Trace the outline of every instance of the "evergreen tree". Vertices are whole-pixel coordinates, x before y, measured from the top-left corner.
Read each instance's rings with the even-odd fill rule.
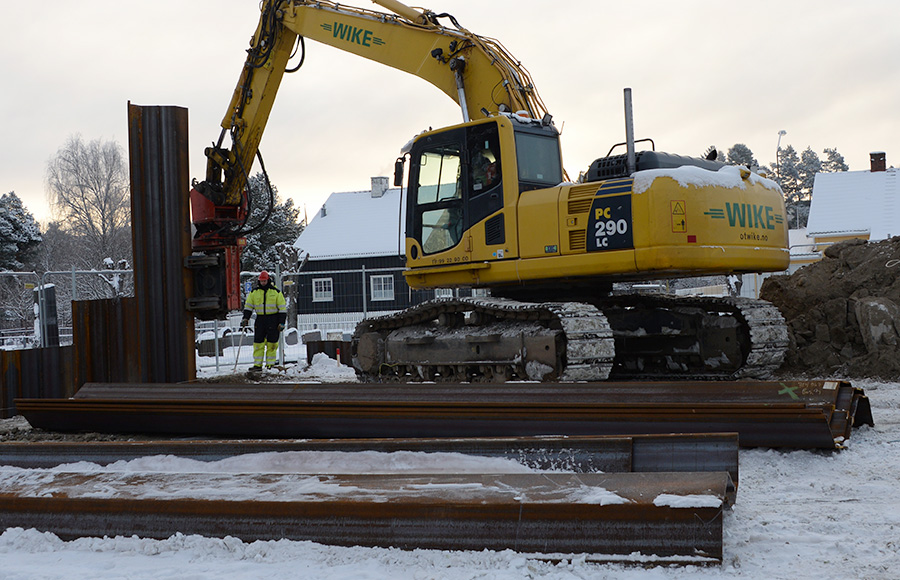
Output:
[[[246,236],[247,244],[242,253],[242,269],[246,271],[274,270],[278,264],[283,272],[294,270],[297,266],[297,253],[293,245],[304,228],[301,218],[301,209],[294,206],[294,202],[290,199],[282,203],[278,195],[276,186],[272,185],[272,210],[267,221],[263,222],[269,209],[269,193],[263,173],[258,173],[250,178],[249,185],[251,204],[251,215],[247,225],[252,229],[259,228]]]
[[[809,147],[802,152],[800,159],[800,163],[797,167],[800,184],[800,198],[803,200],[809,200],[812,194],[815,177],[816,174],[822,172],[822,164],[817,154]]]
[[[26,210],[18,196],[12,191],[0,197],[0,270],[19,270],[32,260],[42,239],[38,223],[34,219],[31,213]]]
[[[0,271],[20,271],[32,268],[32,260],[41,243],[41,237],[39,226],[13,191],[0,197]],[[33,292],[24,285],[25,282],[38,282],[33,276],[2,276],[0,280],[0,328],[24,328],[31,325],[33,318]]]
[[[702,155],[702,159],[723,161],[722,156],[717,150],[716,145],[711,145],[706,149]]]
[[[801,193],[799,168],[800,160],[795,149],[790,144],[779,150],[778,161],[772,168],[775,172],[776,178],[780,185],[784,193],[785,199],[788,205],[799,201]]]
[[[754,157],[752,152],[749,147],[744,144],[738,143],[729,149],[727,153],[727,160],[729,164],[744,166],[752,168],[760,166],[758,162]]]
[[[822,172],[839,172],[848,171],[849,167],[845,162],[844,157],[834,148],[825,148],[824,151],[826,158],[822,165]]]

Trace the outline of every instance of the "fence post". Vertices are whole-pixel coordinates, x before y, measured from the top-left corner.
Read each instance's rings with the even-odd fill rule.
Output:
[[[366,294],[367,296],[366,287],[366,270],[365,265],[362,265],[362,294],[363,318],[367,317],[367,305]]]
[[[219,340],[219,322],[218,318],[214,318],[214,330],[215,336],[214,340],[215,356],[215,366],[217,373],[219,370],[219,349],[220,345]]]
[[[279,332],[278,360],[279,366],[284,367],[284,351],[285,347],[284,332]],[[276,263],[275,268],[275,278],[277,286],[281,289],[282,293],[284,293],[283,281],[282,279],[280,263]]]
[[[37,293],[38,305],[37,313],[38,321],[37,327],[40,333],[40,347],[45,348],[49,346],[46,318],[45,304],[46,296],[45,291],[46,277],[49,272],[45,272],[41,277]]]

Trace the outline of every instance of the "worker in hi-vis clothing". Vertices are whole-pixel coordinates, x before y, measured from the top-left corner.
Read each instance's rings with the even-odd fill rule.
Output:
[[[246,327],[252,314],[256,313],[256,320],[254,330],[253,353],[254,363],[249,371],[261,371],[264,360],[267,368],[273,367],[276,361],[279,338],[287,317],[286,308],[286,302],[282,292],[277,289],[267,271],[262,271],[259,276],[257,287],[247,295],[243,313],[243,318],[240,324],[241,328]]]

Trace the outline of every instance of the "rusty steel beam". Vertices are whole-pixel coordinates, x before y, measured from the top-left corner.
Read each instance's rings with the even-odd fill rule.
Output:
[[[810,448],[835,448],[835,442],[823,410],[796,404],[756,406],[703,405],[619,404],[615,405],[567,403],[541,404],[420,402],[416,403],[364,402],[325,402],[180,400],[176,401],[133,400],[21,400],[16,401],[19,410],[34,427],[64,432],[81,431],[264,438],[475,437],[557,435],[603,435],[657,433],[737,432],[742,446]]]
[[[194,379],[196,375],[194,348],[193,318],[185,309],[186,299],[191,293],[190,277],[184,265],[185,260],[191,253],[191,230],[189,202],[188,112],[185,108],[166,106],[140,106],[129,103],[128,109],[130,165],[132,200],[132,227],[135,281],[135,295],[138,301],[137,332],[139,339],[141,370],[141,382],[176,382]]]
[[[232,536],[247,541],[281,539],[316,541],[324,544],[395,547],[403,549],[512,550],[531,553],[646,554],[722,560],[723,507],[730,478],[727,473],[660,473],[584,474],[560,473],[481,475],[356,475],[81,473],[51,472],[36,486],[0,472],[0,529],[19,527],[49,531],[64,539],[88,536],[131,536],[166,538],[178,532],[216,537]],[[105,499],[96,498],[96,489],[104,489]],[[253,499],[233,496],[247,491]],[[212,490],[225,486],[219,495]]]
[[[306,451],[327,452],[353,452],[372,451],[391,453],[402,451],[428,453],[451,453],[511,459],[534,469],[582,473],[661,472],[728,472],[734,484],[738,485],[738,436],[734,433],[710,434],[559,437],[400,439],[342,439],[287,441],[243,440],[32,442],[0,442],[0,465],[31,469],[52,467],[71,462],[89,462],[101,465],[155,455],[183,457],[201,461],[216,461],[245,454]],[[733,491],[729,496],[729,503],[733,503]]]
[[[513,384],[501,385],[238,385],[86,385],[72,400],[16,401],[21,413],[35,426],[54,431],[87,431],[278,438],[477,437],[556,435],[597,435],[738,432],[741,446],[835,449],[848,437],[852,426],[873,421],[863,391],[841,381],[801,381],[772,383],[606,383],[566,385]]]
[[[344,405],[349,409],[357,402],[360,406],[395,404],[398,408],[415,403],[458,405],[473,407],[483,404],[514,408],[518,405],[589,410],[603,409],[615,414],[604,425],[580,426],[570,434],[599,434],[739,431],[742,446],[779,446],[810,448],[834,448],[850,437],[852,427],[864,424],[873,425],[871,409],[863,391],[844,381],[807,380],[803,381],[647,382],[472,384],[197,384],[183,385],[87,384],[75,395],[77,400],[134,401],[166,401],[171,404],[181,401],[256,402],[286,401],[314,405],[328,403]],[[485,432],[398,433],[390,436],[463,436],[473,434],[496,436],[547,434],[546,426],[504,433],[498,420]],[[356,435],[330,431],[315,436],[327,437],[368,436],[388,436],[382,433],[361,432]],[[640,412],[646,415],[646,424],[641,424]],[[797,420],[787,418],[792,412],[797,414]],[[243,437],[255,435],[242,430]],[[626,423],[615,424],[616,417]],[[216,434],[229,435],[217,429]]]
[[[336,383],[332,384],[288,383],[235,384],[221,383],[159,384],[87,384],[74,396],[81,399],[193,399],[214,398],[218,400],[248,401],[285,400],[310,401],[463,401],[474,400],[498,402],[517,402],[525,400],[551,402],[560,398],[577,399],[587,403],[691,403],[696,402],[733,404],[788,403],[833,406],[842,392],[852,393],[856,391],[848,381],[805,380],[801,381],[738,381],[716,382],[708,381],[557,383]]]

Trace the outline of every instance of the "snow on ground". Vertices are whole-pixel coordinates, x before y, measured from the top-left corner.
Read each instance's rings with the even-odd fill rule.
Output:
[[[321,382],[357,382],[357,377],[355,371],[352,367],[345,366],[330,358],[325,353],[317,353],[313,355],[311,364],[307,365],[298,364],[285,370],[286,380],[290,382],[316,381]]]
[[[306,348],[302,345],[286,346],[284,370],[270,372],[271,379],[284,382],[356,382],[357,378],[354,369],[342,364],[323,353],[314,354],[310,364],[306,363]],[[223,355],[217,360],[212,357],[197,357],[197,377],[201,379],[231,374],[237,371],[243,373],[253,364],[252,348],[227,347],[223,349]]]
[[[724,564],[710,567],[636,566],[591,563],[589,555],[570,555],[551,561],[509,551],[454,552],[330,546],[281,540],[246,543],[233,538],[218,539],[178,534],[163,541],[135,537],[90,538],[68,541],[35,530],[7,529],[0,537],[0,580],[112,579],[149,580],[169,579],[220,580],[263,578],[270,580],[309,578],[332,580],[514,579],[531,578],[550,580],[601,579],[684,580],[721,578],[814,580],[897,580],[900,570],[900,383],[855,382],[871,399],[876,426],[855,429],[847,449],[839,452],[782,451],[766,449],[740,451],[740,479],[736,506],[725,515]],[[384,471],[421,472],[429,470],[456,471],[519,469],[502,460],[469,458],[452,454],[325,454],[268,454],[207,464],[169,457],[142,458],[105,467],[80,463],[57,469],[76,471],[160,471],[181,473],[298,472]],[[20,470],[0,466],[2,477],[39,477],[47,470]],[[330,372],[335,361],[313,361],[325,368],[298,370],[298,378],[308,381],[313,374]],[[237,498],[244,492],[222,483],[216,493]]]

